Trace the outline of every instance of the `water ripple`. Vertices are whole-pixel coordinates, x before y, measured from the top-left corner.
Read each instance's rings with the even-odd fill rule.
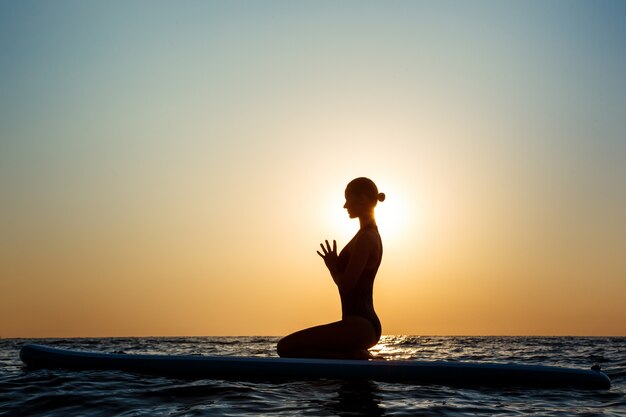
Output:
[[[626,416],[626,338],[454,337],[402,336],[384,336],[372,350],[377,355],[387,359],[450,360],[458,361],[507,362],[569,366],[587,369],[596,362],[613,379],[613,386],[609,391],[504,389],[477,389],[363,381],[318,380],[273,382],[269,381],[228,381],[213,379],[191,381],[110,371],[24,370],[18,357],[19,348],[32,340],[20,339],[0,339],[0,415],[13,416],[151,416],[155,415],[184,416],[284,415],[391,416],[417,415],[436,416],[597,416]],[[273,337],[196,337],[184,338],[48,339],[35,342],[66,348],[107,352],[263,356],[275,356],[275,345],[278,339]]]

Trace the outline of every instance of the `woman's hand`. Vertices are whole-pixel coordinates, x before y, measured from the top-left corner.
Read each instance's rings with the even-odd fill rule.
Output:
[[[325,241],[326,247],[324,244],[320,244],[321,248],[323,252],[317,251],[318,255],[322,257],[327,267],[332,275],[336,274],[338,258],[337,251],[337,245],[335,240],[333,240],[333,244],[332,249],[327,239]]]

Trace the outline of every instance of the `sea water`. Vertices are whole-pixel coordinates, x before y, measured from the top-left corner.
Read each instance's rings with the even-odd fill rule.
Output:
[[[613,382],[610,390],[592,391],[573,389],[492,388],[469,388],[370,381],[353,381],[329,379],[284,381],[239,381],[216,379],[185,380],[173,378],[112,371],[29,370],[19,361],[19,350],[25,343],[39,343],[61,348],[106,352],[168,354],[259,356],[268,357],[275,356],[276,337],[97,338],[89,339],[0,339],[0,416],[239,416],[243,415],[316,416],[406,415],[413,416],[626,416],[626,337],[459,337],[383,336],[379,344],[372,349],[374,354],[390,359],[441,360],[555,365],[587,369],[598,363]]]

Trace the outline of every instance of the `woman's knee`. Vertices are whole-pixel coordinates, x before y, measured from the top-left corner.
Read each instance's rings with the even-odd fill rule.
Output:
[[[291,351],[290,346],[289,340],[289,336],[286,336],[279,340],[276,347],[277,353],[280,357],[283,357],[288,356],[289,352]]]

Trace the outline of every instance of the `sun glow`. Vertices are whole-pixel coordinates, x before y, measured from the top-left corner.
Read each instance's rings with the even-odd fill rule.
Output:
[[[385,192],[386,198],[384,202],[379,202],[375,208],[376,221],[383,239],[385,243],[401,244],[400,240],[419,222],[421,216],[416,214],[416,208],[410,202],[409,196],[399,191],[395,188],[386,187],[380,189]],[[328,200],[325,212],[329,216],[325,222],[332,236],[336,236],[337,242],[340,247],[344,246],[358,230],[359,226],[359,220],[349,218],[347,211],[342,207],[346,200],[341,197],[334,196]]]
[[[392,240],[394,241],[400,237],[408,227],[409,217],[407,214],[407,206],[405,202],[405,198],[398,194],[390,194],[386,193],[387,196],[384,202],[378,204],[376,208],[376,219],[381,235],[383,235],[385,240]]]

